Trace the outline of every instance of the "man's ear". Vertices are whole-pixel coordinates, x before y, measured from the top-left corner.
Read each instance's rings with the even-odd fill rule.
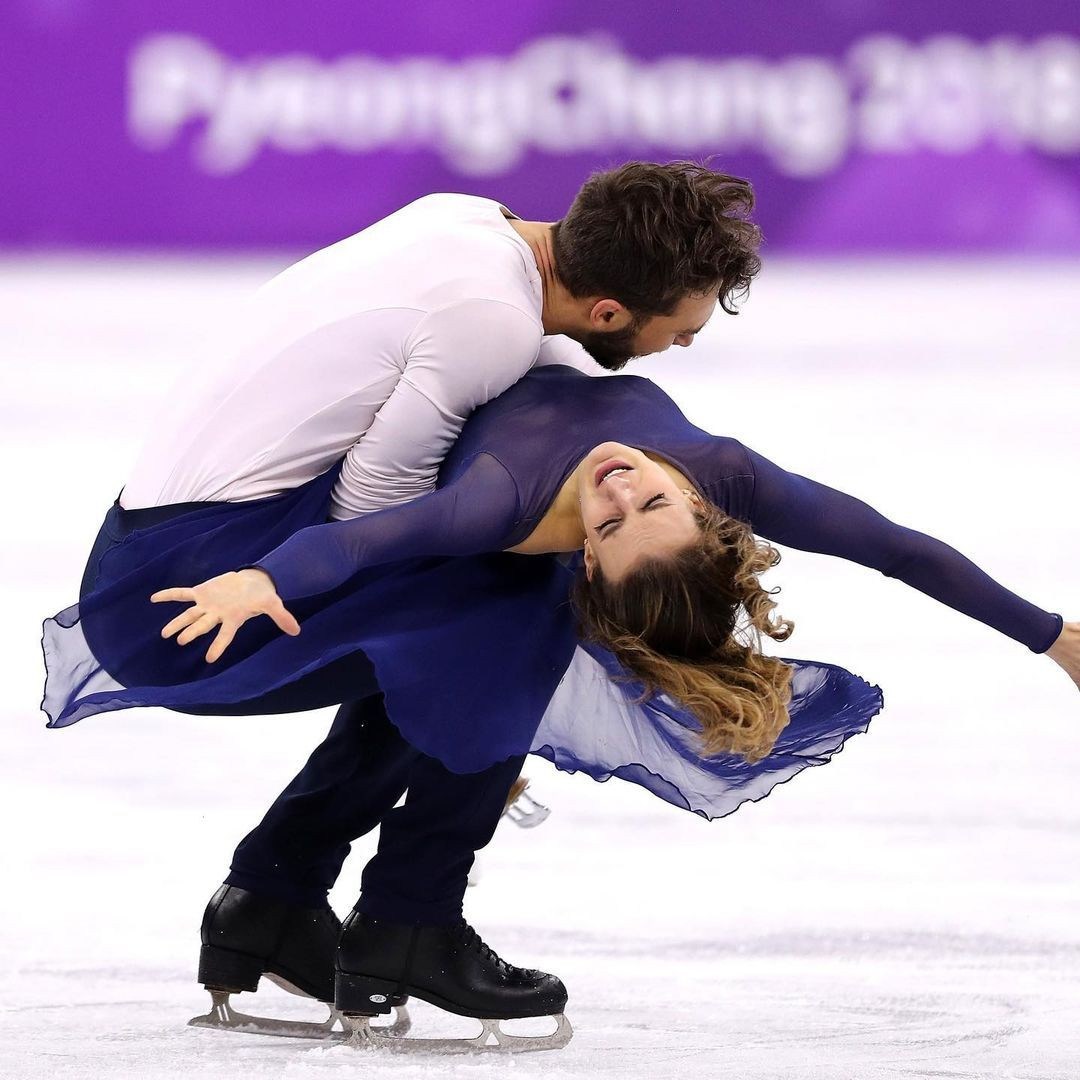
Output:
[[[683,488],[682,493],[688,497],[688,499],[693,506],[700,509],[704,506],[703,501],[696,491]]]
[[[583,552],[585,569],[587,580],[591,581],[595,571],[596,559],[588,540],[586,539],[583,546]]]
[[[613,299],[604,298],[595,301],[589,311],[589,321],[593,329],[600,330],[619,330],[630,324],[631,318],[629,311],[619,302]]]

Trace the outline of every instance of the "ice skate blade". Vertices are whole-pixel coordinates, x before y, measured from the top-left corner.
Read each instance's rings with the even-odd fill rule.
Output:
[[[447,1054],[477,1052],[515,1053],[561,1049],[567,1045],[573,1034],[571,1024],[563,1013],[552,1017],[556,1022],[556,1032],[546,1036],[522,1036],[509,1034],[500,1030],[498,1020],[480,1019],[483,1031],[473,1039],[451,1038],[390,1038],[379,1029],[371,1029],[369,1016],[342,1016],[343,1022],[350,1031],[349,1044],[358,1049],[368,1049],[401,1053],[432,1053]]]
[[[317,1022],[287,1020],[255,1016],[236,1011],[231,1004],[229,991],[209,989],[213,1002],[209,1013],[193,1017],[187,1026],[225,1030],[241,1033],[326,1041],[345,1041],[352,1038],[352,1031],[338,1011],[329,1006],[330,1015],[325,1021]],[[377,1037],[389,1041],[403,1037],[411,1029],[411,1021],[406,1006],[395,1006],[395,1020],[390,1025],[370,1029]]]
[[[533,828],[543,823],[550,816],[551,810],[534,799],[523,789],[504,812],[509,819],[521,828]]]

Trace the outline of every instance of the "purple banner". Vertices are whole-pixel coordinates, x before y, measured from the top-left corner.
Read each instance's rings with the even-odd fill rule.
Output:
[[[313,248],[349,234],[430,190],[466,191],[499,199],[525,218],[559,218],[588,172],[630,158],[712,157],[715,166],[753,180],[769,251],[824,253],[899,251],[1080,252],[1080,9],[1075,2],[976,4],[959,0],[897,4],[853,0],[661,5],[520,0],[514,5],[364,2],[243,5],[194,0],[175,5],[91,0],[7,0],[0,22],[6,44],[0,241],[11,247]]]

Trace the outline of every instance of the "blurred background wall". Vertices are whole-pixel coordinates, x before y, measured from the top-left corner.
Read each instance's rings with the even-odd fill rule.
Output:
[[[6,0],[0,11],[4,48],[0,244],[13,249],[313,249],[348,234],[432,190],[459,190],[498,198],[524,217],[559,218],[588,171],[631,158],[714,157],[715,166],[753,179],[769,253],[987,252],[1051,255],[1080,253],[1080,11],[1075,0],[907,0],[762,0],[737,4],[695,0],[667,3],[530,0],[460,3],[333,0],[244,4],[219,0]]]

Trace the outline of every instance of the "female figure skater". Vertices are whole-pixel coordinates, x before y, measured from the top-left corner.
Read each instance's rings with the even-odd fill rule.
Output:
[[[539,369],[474,414],[440,472],[441,489],[412,503],[351,521],[322,524],[334,470],[295,492],[258,503],[204,506],[130,534],[100,562],[100,584],[50,628],[46,708],[55,727],[105,709],[154,704],[189,711],[262,711],[273,694],[287,694],[291,709],[362,698],[379,688],[398,735],[454,772],[468,773],[537,749],[562,765],[633,779],[678,804],[714,817],[829,756],[880,709],[880,692],[838,667],[764,657],[753,641],[737,640],[740,614],[751,631],[785,640],[791,624],[776,621],[756,575],[775,562],[775,552],[750,535],[874,567],[1050,656],[1080,685],[1080,627],[1013,595],[944,543],[892,523],[855,498],[783,470],[734,440],[701,432],[652,382],[631,376],[591,380],[568,368]],[[335,730],[245,844],[261,861],[263,877],[234,869],[235,881],[268,890],[267,865],[298,890],[319,888],[338,867],[360,816],[345,793],[358,785],[347,770],[327,787],[324,757],[347,757],[348,732]],[[425,993],[422,974],[404,970],[408,934],[395,939],[360,907],[347,923],[337,954],[337,1007],[351,1013],[390,1008],[395,993]],[[557,558],[520,555],[581,549],[584,565],[575,591],[587,645],[579,647],[568,605],[571,571]],[[162,631],[148,594],[160,603],[189,603]],[[221,626],[207,656],[175,647]],[[160,589],[165,580],[190,581],[229,570],[194,588]],[[268,555],[266,539],[288,537]]]
[[[301,632],[284,603],[329,593],[368,568],[408,559],[501,551],[528,554],[581,551],[582,565],[572,592],[586,639],[605,645],[639,678],[679,699],[699,689],[694,709],[703,725],[706,753],[736,753],[758,761],[770,751],[787,716],[781,701],[789,675],[735,638],[740,605],[754,629],[783,642],[793,624],[775,621],[756,576],[779,559],[773,548],[752,540],[751,529],[769,541],[849,559],[901,580],[1060,662],[1075,677],[1062,619],[1010,594],[952,548],[924,535],[895,525],[858,500],[781,469],[733,439],[711,436],[692,426],[667,396],[648,380],[627,375],[592,382],[572,369],[553,367],[531,373],[522,384],[478,411],[444,465],[440,490],[404,506],[362,518],[304,529],[247,568],[192,588],[161,590],[153,601],[191,603],[161,631],[183,645],[220,627],[205,657],[212,665],[222,657],[247,618],[266,613],[288,634]],[[737,668],[753,691],[744,695],[733,685]]]

